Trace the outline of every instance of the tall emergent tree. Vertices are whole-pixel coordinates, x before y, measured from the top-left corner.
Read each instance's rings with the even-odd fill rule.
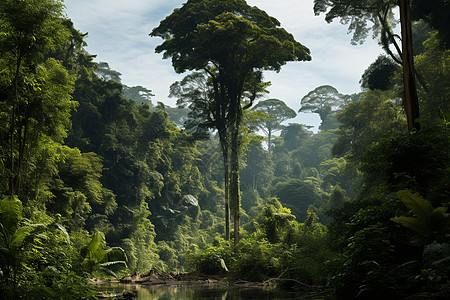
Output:
[[[310,60],[309,49],[296,41],[292,35],[280,27],[280,22],[256,7],[251,7],[243,0],[189,0],[162,21],[158,27],[154,28],[150,35],[162,37],[165,41],[155,49],[157,53],[163,52],[163,58],[172,58],[172,63],[176,72],[182,73],[188,70],[202,70],[208,73],[213,84],[215,100],[219,103],[226,103],[227,110],[225,119],[229,128],[230,150],[230,200],[234,215],[234,241],[236,245],[239,239],[239,208],[240,204],[239,187],[239,130],[241,125],[243,110],[252,106],[262,81],[261,70],[272,70],[279,71],[282,65],[289,61],[299,61]],[[243,100],[245,90],[251,91],[247,101]],[[255,88],[252,93],[252,88],[244,88],[251,83]]]
[[[188,119],[184,122],[185,130],[192,134],[195,138],[199,139],[209,137],[209,129],[216,130],[218,134],[222,152],[224,168],[225,210],[225,236],[226,240],[230,240],[230,218],[229,195],[229,151],[230,147],[229,128],[227,120],[227,115],[229,102],[219,100],[224,98],[223,92],[220,87],[214,86],[214,82],[208,72],[202,72],[194,72],[184,77],[182,81],[173,83],[170,87],[170,97],[177,97],[177,103],[178,107],[183,108],[187,106],[189,110]],[[243,97],[244,101],[259,98],[259,95],[265,92],[265,86],[271,83],[262,83],[260,77],[262,74],[258,71],[244,86]],[[217,70],[211,70],[211,72],[217,72]]]
[[[311,112],[319,114],[321,120],[321,124],[323,124],[330,113],[344,103],[344,96],[339,93],[337,89],[329,85],[323,85],[318,87],[311,91],[301,99],[301,107],[298,112]]]
[[[177,105],[183,108],[187,105],[189,109],[188,118],[184,125],[186,130],[192,134],[197,138],[205,137],[205,135],[209,129],[217,130],[222,152],[224,168],[225,210],[225,239],[230,240],[230,216],[229,193],[229,148],[230,144],[229,137],[229,132],[226,120],[226,115],[228,110],[227,101],[220,101],[221,95],[217,84],[213,85],[213,81],[209,79],[208,72],[194,72],[184,77],[182,81],[173,83],[170,87],[170,97],[177,97]],[[217,70],[211,70],[210,73]]]
[[[342,24],[349,24],[349,31],[353,32],[352,43],[362,43],[371,30],[375,36],[379,36],[384,49],[396,62],[402,65],[403,71],[404,95],[404,102],[408,123],[408,130],[418,130],[420,126],[417,119],[419,118],[419,108],[413,59],[410,8],[410,0],[365,0],[361,1],[345,0],[314,0],[314,10],[316,15],[322,13],[326,13],[326,21],[330,22],[336,18],[340,18]],[[393,32],[392,28],[399,21],[395,19],[393,9],[398,6],[400,11],[401,38]],[[396,54],[390,49],[390,45],[395,48]],[[374,23],[372,27],[367,26],[368,22]],[[398,44],[398,39],[401,39],[401,45]]]
[[[258,128],[262,130],[267,135],[268,141],[268,147],[269,153],[271,150],[271,144],[272,134],[276,131],[283,129],[281,123],[289,119],[295,118],[297,114],[281,100],[277,99],[270,99],[261,101],[256,104],[253,110],[258,111],[265,113],[267,117],[261,121],[257,124]]]

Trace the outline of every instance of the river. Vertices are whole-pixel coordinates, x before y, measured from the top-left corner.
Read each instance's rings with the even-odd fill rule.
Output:
[[[153,285],[149,286],[145,285],[121,284],[115,284],[113,285],[102,285],[97,287],[101,290],[109,292],[119,294],[124,290],[131,291],[137,291],[137,300],[192,300],[196,299],[209,300],[217,299],[222,300],[256,299],[261,300],[296,299],[302,300],[317,299],[321,297],[304,296],[302,292],[291,292],[272,288],[238,287],[216,286],[203,286],[181,285]]]

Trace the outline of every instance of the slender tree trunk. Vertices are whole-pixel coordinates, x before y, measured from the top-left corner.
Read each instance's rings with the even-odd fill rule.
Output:
[[[224,171],[224,178],[225,200],[225,240],[229,241],[230,239],[230,206],[229,187],[229,183],[230,179],[229,174],[229,169],[228,150],[227,141],[223,141],[221,137],[221,144],[223,157]]]
[[[227,158],[226,167],[224,176],[225,176],[225,226],[225,237],[228,242],[231,238],[230,231],[230,206],[229,185],[229,179],[230,181],[229,175],[229,171],[228,156]]]
[[[230,178],[229,172],[230,168],[229,163],[229,134],[226,123],[226,110],[224,109],[224,105],[226,108],[226,103],[224,95],[221,91],[225,91],[224,90],[222,82],[219,82],[215,75],[212,71],[207,68],[203,69],[208,73],[213,80],[214,94],[214,99],[216,103],[216,108],[214,112],[215,116],[216,128],[218,131],[222,152],[223,157],[224,171],[224,182],[225,196],[224,202],[225,210],[225,240],[230,241],[230,198],[229,194],[230,190],[229,188]]]
[[[234,247],[239,243],[240,221],[240,199],[239,176],[239,145],[240,147],[239,134],[240,126],[242,118],[242,111],[240,105],[240,95],[236,94],[231,96],[230,114],[231,120],[231,133],[231,139],[230,143],[231,147],[230,164],[231,169],[230,171],[231,175],[230,180],[230,201],[232,206],[234,226]]]
[[[239,147],[239,143],[238,139],[239,133],[239,125],[237,120],[232,127],[231,144],[231,174],[230,191],[230,195],[231,203],[233,208],[234,222],[234,245],[236,246],[239,241],[240,213],[240,202],[239,179],[239,153],[238,155]]]
[[[20,110],[18,84],[20,69],[22,62],[22,53],[19,48],[16,62],[15,71],[13,82],[13,88],[12,105],[10,130],[10,160],[11,158],[10,167],[10,176],[9,180],[10,186],[10,193],[13,195],[17,194],[16,178],[17,178],[15,161],[14,154],[15,139],[14,139],[16,127],[16,116],[19,123],[20,115]]]
[[[410,0],[399,0],[401,26],[402,38],[402,61],[403,71],[404,93],[405,108],[407,116],[408,128],[409,131],[420,130],[420,124],[417,119],[419,118],[419,106],[414,69],[414,61],[412,47],[412,38],[410,12]]]
[[[10,145],[9,146],[10,164],[9,185],[9,191],[11,195],[15,195],[16,194],[15,189],[15,180],[14,171],[15,167],[14,160],[14,138],[15,120],[16,114],[15,109],[16,111],[15,105],[16,101],[13,101],[10,125],[9,134],[9,141]]]

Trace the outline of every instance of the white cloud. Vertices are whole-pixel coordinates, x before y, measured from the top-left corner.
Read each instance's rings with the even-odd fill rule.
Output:
[[[162,55],[154,53],[154,49],[163,40],[147,36],[152,29],[176,8],[181,6],[187,0],[66,0],[67,14],[74,21],[75,27],[81,31],[89,33],[87,40],[89,53],[97,55],[97,61],[107,61],[111,68],[121,72],[123,82],[128,85],[143,85],[155,93],[154,102],[162,101],[172,106],[175,104],[173,99],[168,99],[169,87],[174,81],[181,80],[183,76],[174,72],[170,60],[162,60]],[[363,72],[376,58],[382,51],[375,41],[369,40],[362,46],[350,46],[351,37],[346,34],[347,27],[336,22],[327,25],[323,15],[314,17],[313,0],[284,0],[280,1],[266,0],[246,0],[250,5],[257,6],[281,22],[281,26],[294,35],[296,39],[310,49],[313,60],[309,62],[299,62],[289,63],[283,67],[280,73],[266,72],[264,77],[272,82],[268,97],[281,99],[295,110],[299,109],[300,100],[304,95],[318,86],[325,84],[333,85],[342,93],[353,93],[359,91],[359,80]],[[318,126],[317,119],[311,121]]]

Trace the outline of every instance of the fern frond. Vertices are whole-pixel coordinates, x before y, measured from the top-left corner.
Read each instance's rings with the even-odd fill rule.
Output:
[[[450,217],[446,214],[447,208],[445,207],[439,207],[434,209],[429,201],[423,198],[417,193],[413,194],[408,190],[402,190],[397,193],[399,198],[410,210],[417,218],[404,216],[391,218],[391,220],[417,232],[422,234],[443,233],[450,225]]]
[[[432,214],[434,215],[435,214],[445,215],[447,211],[448,207],[437,207],[437,208],[433,210]]]
[[[397,191],[397,195],[400,200],[415,214],[417,218],[424,219],[428,218],[431,216],[433,209],[429,201],[423,198],[417,193],[412,193],[408,190],[402,190],[398,192]]]
[[[109,258],[111,256],[117,260],[119,260],[127,262],[128,260],[126,253],[124,249],[120,247],[112,247],[105,251],[107,252]]]
[[[0,222],[3,226],[6,233],[12,235],[18,226],[23,217],[23,209],[22,202],[14,195],[10,195],[0,200]]]
[[[416,232],[420,233],[424,233],[426,230],[426,224],[421,220],[417,218],[402,216],[398,217],[391,218],[391,220],[404,226]]]
[[[99,265],[99,270],[100,270],[113,276],[116,278],[118,278],[117,277],[116,273],[108,268],[109,267],[111,266],[120,264],[123,265],[124,268],[127,268],[127,266],[126,262],[122,261],[114,261],[112,262],[108,262],[100,264]]]
[[[10,246],[13,248],[21,248],[23,245],[25,241],[32,231],[32,228],[28,226],[21,226],[23,227],[19,227],[14,233],[11,238]]]
[[[111,270],[105,267],[101,267],[101,265],[99,269],[100,269],[100,270],[113,276],[116,278],[118,278],[117,274]]]

